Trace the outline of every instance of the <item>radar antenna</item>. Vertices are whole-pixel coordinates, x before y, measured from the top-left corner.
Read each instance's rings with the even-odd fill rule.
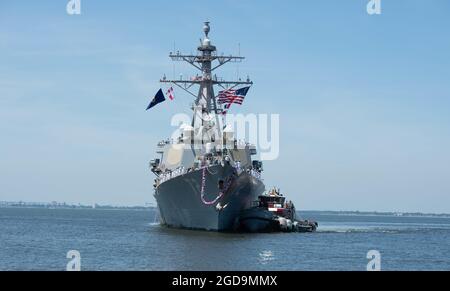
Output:
[[[190,80],[183,80],[182,78],[169,80],[165,76],[159,81],[162,83],[170,83],[177,86],[196,98],[195,102],[196,106],[200,106],[209,113],[213,112],[217,114],[222,113],[222,109],[218,108],[214,91],[214,86],[219,86],[224,90],[234,88],[241,85],[252,85],[253,83],[248,77],[246,81],[236,80],[238,81],[228,81],[220,79],[215,75],[212,78],[212,72],[223,65],[229,62],[241,62],[245,57],[231,55],[227,56],[223,55],[218,55],[215,46],[211,44],[209,37],[210,29],[210,22],[206,21],[203,27],[204,37],[201,41],[200,45],[197,49],[198,55],[187,54],[183,54],[178,51],[169,53],[169,57],[174,61],[183,61],[188,63],[193,66],[201,72],[200,76],[191,77]],[[191,88],[195,85],[199,85],[198,93],[193,93]]]

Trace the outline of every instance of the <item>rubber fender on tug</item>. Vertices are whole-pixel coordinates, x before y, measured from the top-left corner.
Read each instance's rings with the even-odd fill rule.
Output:
[[[292,231],[293,229],[293,224],[291,220],[290,219],[286,219],[286,223],[287,231]]]
[[[299,225],[298,221],[294,221],[292,225],[293,231],[298,231],[298,223]]]
[[[286,231],[287,229],[287,222],[286,218],[282,217],[278,217],[278,220],[280,228],[282,231]]]

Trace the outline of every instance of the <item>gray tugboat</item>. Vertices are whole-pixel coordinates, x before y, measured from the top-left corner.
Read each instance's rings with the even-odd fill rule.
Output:
[[[214,92],[214,86],[220,86],[225,93],[230,92],[245,94],[253,83],[249,80],[225,81],[212,74],[216,69],[229,62],[241,62],[244,57],[218,55],[208,36],[210,29],[209,23],[205,22],[203,29],[204,35],[196,55],[186,55],[176,51],[168,55],[175,61],[184,61],[201,71],[201,74],[187,80],[182,79],[170,80],[164,76],[159,82],[173,84],[196,98],[192,107],[193,113],[191,124],[181,124],[180,134],[176,140],[164,140],[159,143],[157,152],[160,156],[150,162],[151,171],[156,175],[154,186],[156,199],[160,215],[160,222],[165,225],[171,227],[220,231],[235,231],[242,228],[240,217],[247,209],[254,209],[254,204],[265,191],[265,187],[261,178],[262,162],[251,158],[256,154],[256,147],[248,143],[238,143],[232,130],[224,125],[224,116],[227,106],[222,106]],[[196,93],[190,91],[195,84],[199,87]]]

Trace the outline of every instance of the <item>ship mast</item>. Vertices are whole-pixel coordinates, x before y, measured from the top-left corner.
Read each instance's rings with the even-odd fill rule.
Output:
[[[195,126],[195,117],[198,109],[202,113],[209,113],[214,112],[218,122],[218,114],[222,113],[222,109],[218,107],[214,90],[214,85],[219,86],[223,89],[230,89],[242,85],[251,85],[254,83],[247,77],[246,81],[237,80],[233,81],[219,80],[216,75],[212,76],[212,72],[223,65],[229,62],[240,62],[245,58],[240,56],[231,56],[217,55],[216,47],[212,45],[208,35],[210,31],[209,22],[204,22],[203,31],[205,35],[198,49],[198,55],[186,55],[179,52],[170,52],[169,57],[174,61],[183,61],[188,63],[198,69],[202,75],[194,77],[189,80],[183,80],[181,77],[177,80],[169,80],[164,76],[159,82],[174,84],[196,98],[195,100],[194,115],[191,126]],[[199,85],[199,89],[197,94],[192,93],[191,88],[195,85]]]

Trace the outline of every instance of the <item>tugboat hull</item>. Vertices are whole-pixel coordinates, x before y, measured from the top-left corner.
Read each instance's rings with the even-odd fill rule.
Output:
[[[239,221],[239,229],[240,231],[257,233],[255,232],[271,232],[279,229],[278,223],[274,218],[272,212],[266,210],[262,210],[259,208],[255,207],[244,211],[240,214]]]

